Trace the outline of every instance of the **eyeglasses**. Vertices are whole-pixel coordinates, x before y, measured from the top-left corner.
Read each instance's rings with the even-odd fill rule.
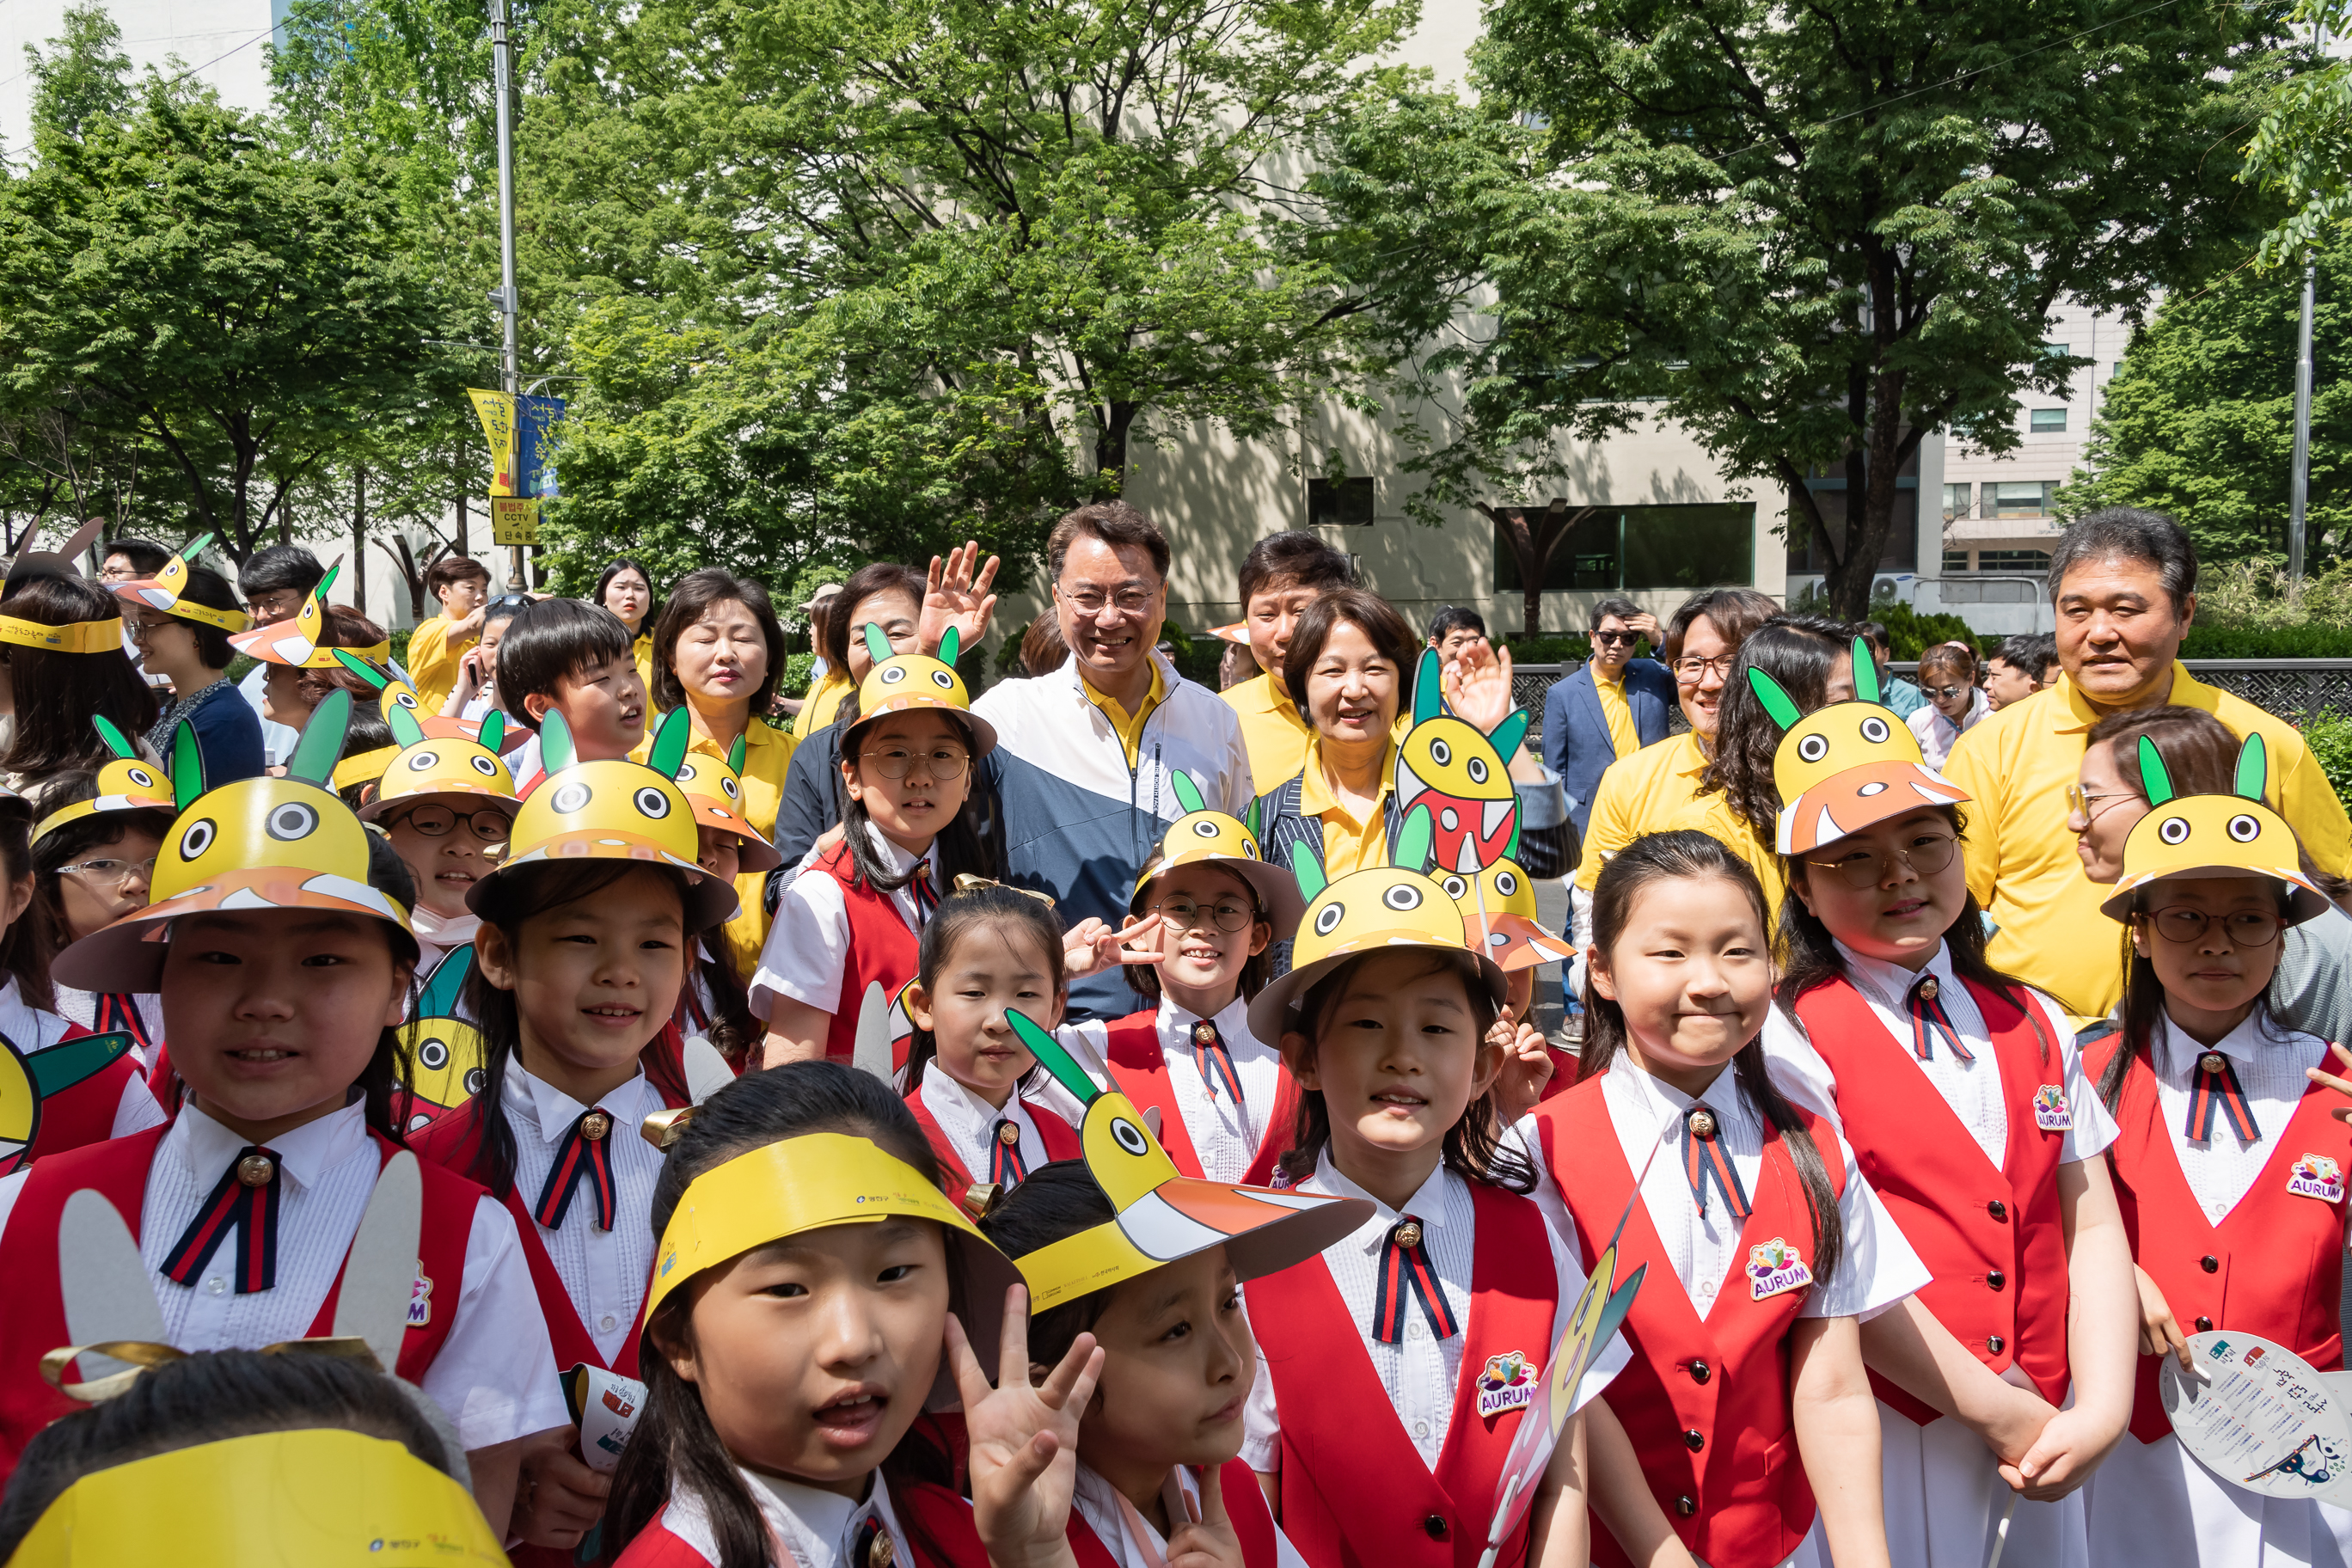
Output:
[[[1593,631],[1590,635],[1593,642],[1605,647],[1629,646],[1638,641],[1640,633],[1624,632]]]
[[[1673,660],[1672,671],[1678,683],[1686,686],[1697,686],[1711,670],[1719,679],[1727,681],[1737,661],[1737,654],[1727,654],[1712,658],[1685,658]]]
[[[2093,803],[2142,798],[2135,793],[2126,791],[2093,793],[2084,790],[2079,784],[2070,784],[2063,787],[2070,819],[2080,819],[2087,826],[2095,821],[2101,808],[2094,809]]]
[[[165,628],[176,624],[173,618],[166,617],[152,621],[134,619],[125,619],[126,630],[134,642],[144,643],[151,639],[152,631]]]
[[[2143,912],[2140,918],[2150,922],[2160,936],[2176,944],[2189,945],[2202,941],[2214,921],[2221,921],[2224,936],[2234,947],[2266,948],[2277,940],[2285,921],[2276,912],[2241,910],[2216,916],[2187,906],[2173,906],[2149,913]]]
[[[501,811],[486,808],[461,816],[447,806],[436,804],[425,804],[415,808],[400,820],[427,837],[447,837],[460,820],[464,821],[472,836],[483,843],[499,843],[506,840],[510,831],[509,818]]]
[[[1065,590],[1057,583],[1054,591],[1081,615],[1097,617],[1107,606],[1114,606],[1121,616],[1132,617],[1147,613],[1157,595],[1152,591],[1137,588],[1123,588],[1108,596],[1096,588],[1080,588],[1074,591]]]
[[[961,775],[969,761],[968,753],[947,746],[919,753],[902,746],[859,753],[862,759],[872,763],[882,777],[894,781],[906,779],[919,760],[929,776],[938,781],[950,781]]]
[[[70,873],[85,875],[100,881],[110,880],[126,886],[135,881],[151,879],[157,859],[152,857],[135,861],[108,858],[100,858],[58,867],[59,874]]]
[[[1185,898],[1166,899],[1150,906],[1151,910],[1160,915],[1165,925],[1171,931],[1198,930],[1204,917],[1213,920],[1217,929],[1227,933],[1238,933],[1253,924],[1256,917],[1255,908],[1231,900],[1222,900],[1213,906],[1200,904]]]
[[[1975,689],[1972,686],[1951,686],[1926,688],[1926,694],[1931,698],[1945,700],[1953,700]]]
[[[1807,860],[1807,865],[1836,872],[1850,889],[1861,890],[1885,884],[1892,874],[1892,861],[1898,861],[1919,877],[1931,876],[1942,872],[1951,864],[1956,845],[1955,838],[1946,834],[1927,833],[1916,837],[1906,848],[1896,850],[1891,858],[1882,853],[1859,848],[1834,861]]]

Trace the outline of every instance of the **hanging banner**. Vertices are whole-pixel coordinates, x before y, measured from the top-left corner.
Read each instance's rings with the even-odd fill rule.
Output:
[[[559,397],[522,394],[515,399],[516,421],[515,495],[553,500],[558,496],[557,475],[553,458],[557,428],[563,417],[566,403]]]
[[[503,392],[467,388],[467,394],[483,426],[488,444],[492,473],[488,493],[494,497],[517,496],[517,441],[515,397]]]
[[[540,501],[535,498],[493,497],[490,503],[493,542],[497,545],[534,545],[540,542],[539,531]]]

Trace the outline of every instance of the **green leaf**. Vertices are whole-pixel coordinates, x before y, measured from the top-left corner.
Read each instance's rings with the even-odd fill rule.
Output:
[[[193,725],[184,719],[173,729],[171,762],[175,809],[184,811],[205,792],[205,771],[200,746]]]
[[[864,640],[870,658],[877,665],[885,662],[897,656],[888,637],[878,625],[869,620],[864,628]]]
[[[1291,868],[1304,899],[1309,903],[1323,891],[1329,882],[1323,866],[1307,845],[1301,841],[1291,846]]]
[[[1759,668],[1751,666],[1747,672],[1751,689],[1769,715],[1785,731],[1792,728],[1801,721],[1802,713],[1794,700],[1771,676]]]
[[[2259,731],[2250,731],[2243,741],[2236,763],[2234,793],[2247,799],[2261,801],[2264,798],[2267,772],[2266,744]]]
[[[941,637],[937,656],[940,660],[952,668],[955,664],[961,648],[961,633],[958,627],[950,626],[946,629]]]
[[[1417,872],[1426,872],[1433,851],[1433,823],[1428,805],[1415,805],[1401,824],[1391,862],[1400,868]]]
[[[683,705],[664,715],[656,730],[653,744],[648,752],[646,764],[667,778],[675,779],[680,771],[692,741],[691,715]]]
[[[1853,641],[1852,658],[1853,679],[1857,700],[1876,705],[1883,700],[1874,651],[1868,640],[1857,636]]]
[[[132,1038],[126,1030],[83,1036],[21,1057],[37,1094],[45,1100],[103,1071],[131,1049]]]
[[[500,751],[501,743],[505,738],[506,720],[502,711],[493,709],[484,715],[478,736],[478,743],[495,754]]]
[[[114,756],[123,760],[136,760],[140,754],[137,750],[116,726],[102,715],[93,715],[93,723],[101,739]]]
[[[1530,725],[1530,717],[1525,709],[1517,709],[1504,718],[1488,737],[1505,768],[1520,749]]]
[[[740,733],[729,748],[727,761],[729,768],[740,776],[741,773],[747,753],[747,736]]]
[[[1182,810],[1187,814],[1198,813],[1207,809],[1204,799],[1193,779],[1181,769],[1170,769],[1169,781],[1171,791]]]
[[[387,689],[392,679],[389,671],[347,649],[338,647],[331,650],[336,659],[343,668],[365,680],[380,692]]]
[[[560,710],[551,707],[541,722],[539,732],[541,743],[541,763],[545,773],[550,775],[572,766],[577,760],[574,741],[568,724]]]
[[[1413,689],[1412,719],[1416,726],[1440,716],[1444,711],[1443,659],[1434,647],[1424,647],[1418,663]]]

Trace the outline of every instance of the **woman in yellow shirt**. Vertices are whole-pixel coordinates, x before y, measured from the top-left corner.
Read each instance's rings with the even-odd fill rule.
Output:
[[[653,627],[659,622],[662,605],[653,594],[649,572],[635,559],[619,556],[605,567],[590,599],[612,612],[628,629],[633,639],[633,658],[648,694],[653,691]]]

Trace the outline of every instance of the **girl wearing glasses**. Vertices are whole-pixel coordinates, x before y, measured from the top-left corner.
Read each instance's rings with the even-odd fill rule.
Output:
[[[1766,711],[1789,729],[1776,752],[1777,837],[1790,891],[1780,922],[1788,958],[1765,1038],[1793,1098],[1835,1110],[1869,1180],[1935,1278],[1913,1298],[1864,1322],[1861,1344],[1877,1397],[1887,1543],[1895,1563],[1982,1562],[2009,1512],[2007,1561],[2082,1563],[2086,1529],[2078,1488],[2121,1436],[2130,1409],[2135,1305],[2124,1227],[2102,1154],[2115,1136],[2055,1003],[1993,969],[1985,959],[1986,930],[1958,850],[1966,795],[1924,766],[1911,731],[1877,698],[1874,670],[1858,656],[1860,699],[1805,716],[1769,681],[1756,687]]]
[[[417,893],[411,923],[420,947],[418,974],[427,978],[446,954],[473,942],[480,921],[467,905],[467,895],[494,870],[518,806],[510,774],[495,749],[505,730],[500,716],[485,721],[485,743],[451,737],[425,737],[404,723],[411,738],[385,770],[373,796],[357,814],[381,829],[414,879]]]

